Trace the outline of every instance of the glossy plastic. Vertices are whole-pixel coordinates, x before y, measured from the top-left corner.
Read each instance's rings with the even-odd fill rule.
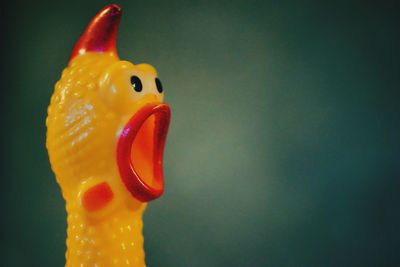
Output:
[[[170,118],[170,110],[168,106],[164,104],[148,104],[136,113],[125,126],[120,136],[117,147],[117,161],[122,179],[126,186],[133,196],[141,201],[148,202],[161,196],[163,192],[163,181],[162,158],[165,141]],[[153,140],[154,146],[152,147],[151,160],[152,166],[150,166],[151,174],[155,179],[146,179],[153,183],[150,183],[141,178],[140,172],[135,167],[133,156],[135,157],[133,149],[134,147],[134,141],[146,121],[153,115],[155,116],[155,124]],[[146,144],[142,144],[142,146],[146,146]],[[145,139],[142,143],[146,142]]]
[[[119,60],[115,47],[115,42],[121,10],[117,5],[109,5],[99,12],[89,25],[75,46],[69,63],[56,85],[48,110],[46,143],[52,168],[65,200],[68,219],[67,240],[66,267],[87,266],[145,266],[142,230],[142,215],[148,202],[160,196],[164,189],[164,181],[162,169],[162,156],[170,119],[170,109],[163,101],[164,93],[159,90],[157,71],[149,64],[135,64]],[[139,77],[142,85],[141,91],[135,90],[131,82],[133,76]]]
[[[116,40],[121,14],[122,12],[120,7],[116,5],[108,5],[99,12],[89,24],[84,32],[77,42],[71,54],[70,60],[71,59],[80,54],[84,54],[88,52],[107,52],[112,54],[116,54]]]

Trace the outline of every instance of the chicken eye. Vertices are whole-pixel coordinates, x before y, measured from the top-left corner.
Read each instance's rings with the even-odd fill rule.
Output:
[[[163,87],[161,82],[158,77],[157,79],[156,77],[155,81],[158,92],[161,93],[163,92]]]
[[[142,83],[140,79],[136,76],[132,76],[130,80],[131,82],[131,84],[133,88],[136,92],[141,92],[142,90]]]

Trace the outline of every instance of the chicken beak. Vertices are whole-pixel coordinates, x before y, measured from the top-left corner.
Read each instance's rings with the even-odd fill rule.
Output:
[[[160,103],[151,103],[142,107],[128,122],[123,129],[119,138],[117,145],[117,164],[121,178],[125,186],[132,196],[142,202],[148,202],[161,196],[164,190],[163,165],[163,152],[170,120],[170,109],[168,105]]]

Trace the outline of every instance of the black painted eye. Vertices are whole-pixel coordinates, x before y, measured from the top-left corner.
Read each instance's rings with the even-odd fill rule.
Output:
[[[136,76],[132,76],[130,80],[131,80],[131,84],[133,88],[136,92],[141,92],[142,90],[142,84],[140,79]]]
[[[158,77],[157,79],[156,77],[155,81],[158,92],[161,93],[163,92],[163,87],[161,82]]]

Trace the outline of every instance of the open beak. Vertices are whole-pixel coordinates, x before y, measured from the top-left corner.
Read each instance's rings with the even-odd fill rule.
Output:
[[[132,116],[123,129],[119,138],[117,146],[117,163],[122,180],[129,192],[139,201],[146,202],[153,200],[161,196],[164,189],[163,166],[163,152],[170,120],[170,109],[168,105],[160,103],[151,103],[144,106]]]

